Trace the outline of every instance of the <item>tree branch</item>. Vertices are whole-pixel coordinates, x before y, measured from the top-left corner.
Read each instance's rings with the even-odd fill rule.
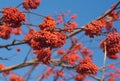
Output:
[[[43,63],[37,60],[38,59],[34,59],[30,61],[29,61],[19,64],[7,67],[6,67],[2,69],[0,69],[0,73],[3,72],[11,70],[13,70],[21,68],[32,65],[37,64],[41,64]],[[62,61],[54,59],[50,61],[52,62],[51,63],[56,66],[60,66],[64,67],[68,69],[74,69],[76,66],[77,65],[73,66],[71,66],[60,62]]]

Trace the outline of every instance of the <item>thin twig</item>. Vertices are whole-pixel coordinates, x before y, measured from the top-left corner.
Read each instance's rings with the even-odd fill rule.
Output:
[[[28,11],[23,11],[24,13],[28,13],[33,14],[44,18],[47,17],[40,14],[34,12]]]
[[[0,45],[0,48],[7,48],[11,46],[24,44],[28,43],[31,39],[31,38],[28,40],[24,40],[17,42],[13,42],[9,44],[4,45]]]
[[[35,25],[26,23],[22,23],[22,25],[32,26],[37,27],[39,26],[37,25]]]
[[[99,68],[99,71],[102,71],[102,69],[109,67],[110,63],[109,65],[103,66]],[[111,64],[116,65],[120,64],[120,60],[119,62],[113,63]]]
[[[105,49],[104,55],[103,66],[106,66],[106,61],[107,52],[106,48],[107,50],[106,43],[105,41],[104,43],[104,51]],[[105,72],[105,68],[103,69],[102,70],[102,81],[104,81],[104,78],[105,74],[104,76]]]
[[[82,31],[83,31],[83,30],[85,26],[83,26],[79,29],[74,30],[74,32],[69,33],[71,34],[66,35],[67,38],[69,38],[77,34]]]
[[[21,3],[17,5],[16,8],[20,7],[22,4],[23,3]]]
[[[24,62],[26,62],[28,57],[31,52],[32,48],[30,48],[26,56],[25,57]]]
[[[31,74],[35,69],[37,65],[35,65],[37,64],[33,65],[27,73],[27,75],[26,73],[27,77],[25,81],[28,81],[30,78]]]

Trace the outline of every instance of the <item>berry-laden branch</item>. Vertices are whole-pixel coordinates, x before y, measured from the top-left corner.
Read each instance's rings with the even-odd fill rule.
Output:
[[[113,6],[113,7],[108,10],[102,15],[100,17],[95,20],[98,20],[103,19],[105,17],[113,11],[119,6],[120,2],[120,0]],[[83,30],[85,30],[83,29],[87,26],[81,26],[83,27],[79,27],[82,29],[78,29],[74,31],[67,35],[67,38],[71,37],[80,32]],[[91,22],[90,21],[90,23],[91,23]],[[89,23],[88,22],[88,24],[89,24]]]
[[[97,19],[95,20],[99,20],[103,18],[109,14],[110,13],[117,8],[120,3],[120,1],[118,1],[112,8],[108,10],[101,16]],[[86,26],[84,26],[80,27],[79,29],[77,29],[70,33],[65,36],[68,38],[69,38],[77,34],[82,31],[83,31]],[[30,40],[25,41],[25,40],[22,41],[13,43],[4,45],[1,45],[0,48],[6,48],[10,46],[23,44],[28,43]],[[25,10],[25,13],[29,13],[37,15],[42,17],[46,17],[45,16],[32,12],[28,11],[26,12]],[[27,24],[23,23],[23,25],[33,25],[31,24]],[[36,26],[36,25],[35,24],[35,26]]]
[[[34,70],[38,64],[42,65],[44,64],[48,66],[46,67],[53,66],[52,67],[51,71],[46,74],[47,75],[41,73],[41,77],[37,79],[40,80],[44,78],[49,76],[52,72],[54,75],[54,80],[56,81],[60,78],[66,80],[66,75],[64,76],[65,69],[63,68],[69,69],[67,70],[72,69],[77,74],[74,74],[74,79],[77,81],[82,81],[88,76],[89,76],[99,81],[103,81],[105,78],[106,61],[106,57],[108,57],[112,59],[117,59],[118,57],[118,53],[120,52],[119,47],[120,49],[120,37],[116,29],[112,27],[115,21],[119,19],[118,14],[119,16],[119,13],[115,11],[119,5],[120,1],[119,1],[111,8],[98,18],[90,22],[84,26],[77,28],[78,26],[76,22],[72,21],[77,18],[75,14],[66,22],[65,18],[65,14],[62,14],[58,21],[51,17],[50,15],[46,16],[36,13],[32,12],[31,9],[35,9],[39,6],[40,2],[40,0],[35,0],[37,1],[31,0],[25,0],[19,5],[22,6],[27,11],[19,11],[18,8],[14,7],[4,8],[1,12],[2,16],[0,22],[1,22],[0,27],[0,38],[4,39],[6,40],[10,38],[11,34],[20,35],[21,31],[21,26],[24,25],[29,26],[28,31],[28,33],[24,36],[24,40],[20,41],[13,41],[12,43],[4,45],[1,45],[0,48],[5,48],[9,50],[9,48],[7,47],[24,44],[28,44],[31,48],[30,50],[26,56],[24,62],[16,65],[6,67],[4,64],[0,64],[0,71],[3,75],[7,75],[10,71],[18,69],[29,66],[33,66],[34,67],[29,70],[27,79],[25,80],[29,80],[30,75],[33,70],[33,68]],[[100,36],[103,28],[106,32],[107,31],[106,35],[106,39],[101,42],[100,47],[104,52],[105,54],[103,61],[104,61],[103,67],[99,69],[97,65],[92,62],[93,60],[92,53],[86,48],[82,46],[82,43],[77,43],[80,42],[76,39],[72,39],[71,37],[83,31],[85,32],[85,35],[87,35],[91,38],[94,38],[94,36]],[[26,24],[26,13],[32,14],[44,18],[43,22],[38,25],[34,25],[30,23]],[[57,53],[56,52],[66,44],[68,37],[71,41],[70,45],[71,44],[70,48],[69,48],[65,50],[59,51],[59,54]],[[10,81],[18,81],[16,80],[24,81],[24,79],[19,76],[13,75],[10,77]],[[31,49],[35,55],[36,53],[36,58],[29,61],[25,61],[29,58],[28,56],[31,51]],[[94,75],[96,75],[98,71],[102,71],[102,77],[100,78],[96,76]],[[53,54],[54,49],[58,49],[55,53],[58,54],[58,59],[52,58],[56,55]],[[59,28],[55,28],[62,23],[64,27]],[[37,26],[36,30],[35,28],[34,30],[32,26]],[[19,48],[17,52],[21,50]],[[59,67],[63,69],[58,69]],[[52,68],[55,67],[55,69]]]

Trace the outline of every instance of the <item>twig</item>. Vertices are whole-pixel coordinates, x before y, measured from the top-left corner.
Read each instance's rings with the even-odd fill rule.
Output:
[[[82,31],[83,31],[83,30],[85,26],[83,26],[79,29],[74,30],[74,32],[69,33],[71,34],[66,35],[67,38],[69,38],[77,34]]]
[[[26,56],[25,57],[24,62],[26,62],[28,57],[31,52],[32,48],[30,48]]]
[[[107,66],[103,66],[99,68],[99,71],[103,71],[101,70],[110,66],[108,64]],[[112,64],[116,65],[120,64],[120,60],[119,62],[113,63]]]
[[[20,7],[22,4],[23,3],[21,3],[17,5],[16,8]]]
[[[38,25],[35,25],[26,23],[22,23],[22,25],[33,26],[38,27]]]
[[[17,42],[13,42],[9,44],[4,45],[0,45],[0,48],[7,48],[11,46],[24,44],[28,43],[31,39],[31,38],[28,40],[24,40]]]
[[[25,13],[30,13],[44,18],[47,17],[40,14],[34,12],[28,11],[22,11]]]
[[[43,77],[44,79],[44,74],[43,74],[39,76],[36,81],[42,81]]]
[[[31,70],[28,70],[27,75],[27,77],[25,81],[28,81],[30,78],[31,74],[35,69],[37,65],[36,64],[34,65],[29,69]]]
[[[105,49],[104,55],[103,66],[106,66],[106,61],[107,52],[106,48],[107,50],[106,46],[106,42],[104,42],[104,51]],[[103,69],[102,70],[102,81],[104,81],[105,68]]]

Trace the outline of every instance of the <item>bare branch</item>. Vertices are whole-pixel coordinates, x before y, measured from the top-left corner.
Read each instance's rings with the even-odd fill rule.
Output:
[[[0,45],[0,48],[7,48],[11,46],[24,44],[28,43],[31,39],[31,38],[28,40],[24,40],[17,42],[13,42],[9,44],[4,45]]]

